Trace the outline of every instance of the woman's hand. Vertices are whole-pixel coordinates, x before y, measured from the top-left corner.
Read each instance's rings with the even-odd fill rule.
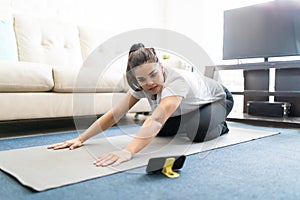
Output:
[[[116,151],[108,153],[101,155],[95,162],[94,160],[94,165],[98,167],[98,166],[105,167],[109,165],[116,166],[123,162],[129,161],[132,157],[132,153],[126,150],[122,150],[120,151]]]
[[[79,136],[78,138],[77,138],[70,140],[64,142],[51,145],[46,148],[56,150],[60,149],[69,148],[71,150],[72,150],[81,146],[82,146],[83,142],[81,140]]]

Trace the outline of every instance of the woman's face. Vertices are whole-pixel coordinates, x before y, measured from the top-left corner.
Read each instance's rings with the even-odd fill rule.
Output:
[[[157,94],[162,90],[164,82],[164,76],[162,66],[158,63],[146,63],[142,65],[135,68],[134,69],[135,76],[139,84],[143,89],[145,91],[153,95],[156,94]]]

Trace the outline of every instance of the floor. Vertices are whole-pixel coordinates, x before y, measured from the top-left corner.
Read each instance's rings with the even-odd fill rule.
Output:
[[[277,131],[281,134],[249,142],[239,144],[224,148],[217,149],[213,151],[188,156],[183,169],[180,171],[181,175],[180,179],[171,180],[159,175],[147,175],[144,168],[139,168],[135,170],[95,179],[67,186],[41,192],[35,192],[27,188],[20,185],[15,179],[0,171],[0,199],[11,200],[26,200],[79,199],[83,200],[100,199],[188,199],[210,199],[214,200],[221,199],[247,199],[251,200],[256,199],[292,199],[300,199],[300,175],[299,171],[300,151],[299,147],[300,135],[300,129],[290,128],[277,128],[248,125],[234,122],[228,122],[233,126],[263,130]],[[6,145],[10,148],[21,148],[29,146],[40,145],[58,140],[61,141],[65,134],[49,134],[42,137],[22,137],[27,134],[19,133],[18,138],[10,140],[0,140],[2,150]],[[135,116],[128,116],[120,122],[125,124],[133,122]],[[38,133],[30,133],[35,135]]]

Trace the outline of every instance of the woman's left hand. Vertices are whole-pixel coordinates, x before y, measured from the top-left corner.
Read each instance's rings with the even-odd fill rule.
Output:
[[[116,151],[104,154],[99,157],[93,164],[98,167],[98,166],[105,167],[109,165],[116,166],[123,162],[129,161],[132,157],[132,153],[126,150],[122,150],[120,151]]]

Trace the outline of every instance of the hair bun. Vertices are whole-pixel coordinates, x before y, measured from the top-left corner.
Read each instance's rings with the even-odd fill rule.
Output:
[[[140,43],[135,43],[137,44],[132,45],[130,49],[129,54],[136,51],[141,48],[145,48],[144,44]]]

